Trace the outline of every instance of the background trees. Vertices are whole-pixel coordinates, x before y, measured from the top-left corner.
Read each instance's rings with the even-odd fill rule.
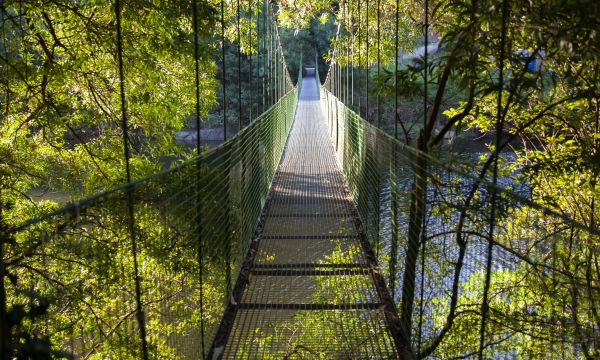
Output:
[[[121,137],[119,123],[119,100],[116,55],[116,33],[113,7],[102,1],[69,2],[59,1],[44,2],[9,1],[2,4],[2,110],[2,204],[14,204],[11,210],[3,214],[11,223],[48,211],[49,204],[23,200],[32,189],[58,191],[73,199],[114,186],[124,180]],[[143,1],[126,2],[123,12],[126,84],[132,130],[133,176],[137,178],[162,170],[161,156],[181,153],[181,149],[173,140],[173,134],[183,126],[183,119],[193,111],[193,64],[191,34],[190,4],[186,2],[155,3]],[[201,68],[203,113],[214,103],[214,61],[209,51],[214,11],[206,5],[202,10],[203,34]]]
[[[425,1],[356,0],[352,1],[280,1],[275,8],[287,48],[286,57],[295,75],[301,52],[307,64],[317,52],[321,71],[326,59],[344,66],[345,102],[361,115],[419,149],[411,191],[407,191],[409,226],[405,252],[412,255],[403,268],[415,276],[416,257],[426,241],[435,250],[434,234],[426,233],[427,216],[445,221],[453,227],[444,243],[464,253],[487,237],[517,253],[518,265],[509,268],[493,267],[488,286],[490,311],[483,344],[490,357],[495,351],[517,349],[516,356],[537,357],[554,350],[562,357],[598,357],[599,300],[598,205],[600,158],[598,70],[600,5],[591,0],[536,1],[482,0],[451,0]],[[0,51],[0,100],[2,119],[0,126],[0,213],[4,245],[26,241],[7,235],[10,227],[59,207],[59,203],[113,187],[124,180],[115,43],[116,36],[114,10],[106,1],[5,1],[0,5],[2,28]],[[126,86],[131,122],[132,170],[136,179],[163,169],[163,157],[186,158],[189,154],[173,138],[193,111],[194,99],[191,10],[189,1],[133,1],[127,1],[123,9]],[[220,123],[224,100],[233,98],[224,117],[230,122],[247,123],[252,115],[266,109],[267,103],[245,106],[268,94],[267,73],[257,65],[273,54],[263,39],[276,33],[259,20],[267,8],[257,2],[224,2],[223,25],[220,21],[220,1],[200,2],[201,111],[211,125]],[[419,355],[464,356],[473,350],[456,339],[472,339],[482,315],[481,293],[487,281],[483,270],[473,271],[452,255],[442,271],[458,280],[445,295],[430,299],[440,310],[426,315],[432,334]],[[449,137],[462,137],[470,141],[480,135],[486,152],[458,160],[439,151],[454,154],[458,148],[446,145]],[[74,253],[98,261],[93,270],[102,273],[106,259],[94,259],[88,248],[70,242],[53,244],[51,255],[58,258]],[[469,181],[439,176],[426,169],[442,156],[446,162],[470,174]],[[111,239],[104,246],[117,246],[121,220],[111,218],[104,230],[89,236],[95,239]],[[495,182],[495,161],[502,185],[520,194],[491,199],[490,193],[497,191],[480,181]],[[439,40],[436,54],[422,55],[417,51],[425,36]],[[439,204],[427,199],[427,188],[443,187],[447,190]],[[23,265],[33,248],[25,246],[8,257]],[[144,232],[157,237],[159,232],[150,224],[160,216],[148,211]],[[63,282],[77,287],[76,268],[65,269]],[[46,305],[36,296],[29,312],[42,312]],[[407,304],[415,303],[415,287],[403,291]],[[62,194],[59,201],[37,194],[52,190]],[[415,315],[404,309],[406,323],[414,322]],[[99,308],[118,306],[106,300]],[[398,61],[401,54],[412,54],[411,58]],[[492,207],[494,232],[489,230]],[[0,276],[8,277],[3,262]],[[148,267],[159,272],[160,263]],[[217,82],[227,85],[223,94]]]

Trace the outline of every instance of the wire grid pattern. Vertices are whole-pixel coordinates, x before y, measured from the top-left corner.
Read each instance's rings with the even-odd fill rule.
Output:
[[[321,113],[315,78],[311,76],[304,79],[295,121],[279,168],[274,180],[256,257],[242,296],[237,306],[235,319],[223,356],[227,359],[275,359],[288,358],[333,359],[387,359],[396,357],[394,343],[387,329],[385,316],[360,244],[357,231],[351,220],[351,201],[343,192],[344,179],[336,160]]]
[[[79,358],[142,358],[140,335],[135,315],[135,282],[127,217],[127,193],[131,192],[134,202],[142,307],[151,358],[194,359],[203,357],[211,343],[229,299],[230,281],[236,277],[248,247],[283,149],[296,107],[297,91],[292,88],[276,104],[230,140],[196,158],[167,171],[68,206],[44,217],[27,222],[14,233],[15,243],[8,254],[9,270],[18,276],[20,288],[9,285],[7,290],[12,301],[19,302],[25,287],[47,301],[48,309],[42,321],[31,323],[39,337],[48,337],[59,350]]]
[[[330,136],[369,241],[375,252],[385,280],[400,313],[404,302],[411,303],[413,308],[405,323],[411,338],[401,340],[409,343],[415,356],[439,358],[467,358],[478,352],[488,247],[492,246],[492,277],[490,282],[488,324],[483,347],[483,358],[501,358],[513,356],[515,347],[528,347],[532,338],[542,341],[546,346],[531,349],[526,357],[555,358],[579,358],[582,352],[574,334],[579,331],[589,337],[597,337],[595,326],[574,325],[576,320],[562,321],[561,316],[568,316],[572,298],[569,286],[581,289],[577,297],[579,310],[583,314],[592,312],[597,299],[593,292],[586,290],[585,280],[560,268],[561,249],[575,248],[564,239],[580,242],[599,237],[587,227],[549,209],[541,207],[527,198],[527,187],[508,190],[491,186],[491,174],[479,179],[471,173],[474,169],[461,167],[461,161],[442,153],[436,158],[404,145],[367,122],[341,102],[327,87],[339,92],[339,65],[333,63],[326,84],[321,90],[322,109]],[[411,233],[411,222],[417,216],[410,200],[415,193],[424,198],[420,209],[423,219],[421,231],[417,234]],[[496,193],[496,230],[492,239],[488,231],[493,193]],[[541,301],[515,310],[513,298],[527,305],[528,290]],[[413,280],[413,290],[404,295],[405,276]],[[552,234],[547,233],[544,223],[548,225],[559,230]],[[451,317],[454,324],[449,330],[444,328]],[[411,246],[410,237],[418,240]],[[453,305],[457,310],[453,313],[449,312]],[[548,320],[553,326],[543,326]]]

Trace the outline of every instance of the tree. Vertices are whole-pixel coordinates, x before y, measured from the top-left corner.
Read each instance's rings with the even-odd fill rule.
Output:
[[[482,239],[501,245],[517,253],[519,261],[528,264],[508,272],[492,272],[489,288],[493,293],[512,294],[508,303],[490,298],[491,311],[477,316],[491,316],[490,323],[482,329],[487,335],[483,347],[489,354],[504,333],[512,331],[509,324],[517,319],[534,330],[542,326],[565,337],[549,339],[531,330],[515,351],[537,356],[549,350],[542,344],[574,344],[587,358],[597,356],[594,329],[598,327],[595,305],[600,295],[592,285],[597,279],[596,245],[598,212],[595,199],[598,193],[598,46],[597,31],[599,6],[591,1],[539,1],[534,4],[515,1],[430,1],[428,9],[423,1],[399,1],[400,32],[394,34],[396,5],[384,3],[383,29],[388,32],[383,41],[384,62],[394,63],[394,40],[423,28],[439,37],[442,54],[419,59],[395,72],[388,66],[389,76],[382,76],[378,83],[389,94],[399,87],[401,95],[422,99],[426,110],[421,129],[414,144],[413,175],[402,296],[400,310],[405,336],[409,342],[414,321],[415,281],[418,255],[424,239],[430,239],[434,234],[423,235],[427,214],[455,213],[445,219],[456,224],[453,230],[455,255],[450,263],[450,292],[438,303],[446,309],[436,321],[435,333],[416,356],[425,357],[435,353],[457,331],[464,337],[476,327],[471,311],[462,311],[467,290],[475,281],[482,289],[487,282],[481,273],[473,275],[472,283],[464,283],[464,275],[472,266],[467,264],[468,248]],[[434,157],[448,132],[472,129],[490,136],[500,133],[499,141],[489,143],[489,153],[478,162],[458,166],[469,171],[460,194],[453,193],[454,185],[426,169],[447,169]],[[366,18],[366,9],[356,10],[356,0],[350,7],[322,5],[312,12],[314,17],[325,8],[335,12],[342,29],[335,44],[335,61],[343,66],[350,33],[354,64],[365,67],[366,49],[358,39],[373,38],[373,34],[357,25]],[[514,310],[516,299],[533,299],[539,304],[553,304],[569,313],[551,320],[528,313],[528,309]],[[512,190],[527,189],[526,200],[518,196],[490,195],[499,191],[487,185],[495,182],[495,162],[499,163],[498,176],[513,179]],[[426,189],[443,187],[456,197],[448,196],[452,203],[431,204]],[[447,108],[449,91],[463,95],[459,105]],[[534,291],[521,291],[515,280],[521,275]],[[516,159],[506,153],[519,141],[522,145],[515,149]],[[515,245],[515,238],[527,245],[527,252]],[[489,220],[493,212],[494,233],[490,233]],[[532,343],[537,352],[527,352]],[[483,292],[478,297],[482,310]],[[428,246],[435,246],[431,239]]]
[[[56,219],[15,235],[12,230],[25,221],[50,212],[61,205],[51,200],[40,201],[29,194],[36,189],[59,191],[74,199],[111,188],[125,181],[116,41],[115,3],[102,1],[57,1],[44,2],[6,1],[0,5],[2,20],[2,40],[0,58],[2,116],[0,150],[0,216],[3,226],[1,243],[2,321],[3,356],[67,356],[54,347],[63,348],[66,328],[74,324],[95,343],[97,337],[89,330],[94,323],[109,334],[120,333],[119,322],[127,324],[131,314],[127,315],[130,298],[118,290],[119,277],[110,264],[119,263],[122,270],[130,269],[131,263],[124,245],[124,228],[118,211],[123,209],[119,201],[105,203],[115,205],[113,216],[102,214],[102,209],[86,218],[80,232],[72,232]],[[174,142],[174,133],[182,127],[184,118],[193,113],[194,99],[191,2],[164,2],[132,1],[122,6],[125,84],[132,154],[131,159],[133,178],[140,178],[163,169],[162,156],[188,157],[186,150]],[[214,102],[214,63],[210,54],[215,11],[203,1],[199,9],[200,33],[201,111],[204,115]],[[122,304],[126,317],[107,320],[102,317]],[[97,342],[91,349],[107,356],[126,343],[99,350]],[[141,228],[148,232],[156,231],[156,223],[140,221]],[[64,304],[63,312],[48,313],[49,304]],[[45,329],[37,328],[39,318],[56,321]],[[71,343],[72,348],[84,353],[91,350]],[[41,234],[61,234],[50,240]],[[148,219],[158,216],[149,210]],[[157,276],[165,269],[155,268]]]

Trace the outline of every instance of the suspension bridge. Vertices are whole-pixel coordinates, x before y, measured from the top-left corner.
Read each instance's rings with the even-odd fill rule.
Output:
[[[499,187],[497,173],[473,174],[448,153],[427,151],[404,143],[369,122],[369,83],[366,79],[366,112],[354,105],[355,69],[337,61],[334,51],[325,80],[320,81],[318,65],[301,64],[295,85],[291,79],[270,4],[265,3],[262,22],[262,36],[249,81],[250,99],[260,105],[248,111],[248,125],[242,124],[241,84],[239,99],[239,132],[227,137],[227,85],[224,26],[222,32],[223,144],[206,150],[200,144],[200,110],[198,24],[194,21],[195,44],[197,145],[196,156],[159,173],[139,179],[131,178],[123,52],[120,5],[116,4],[122,128],[127,181],[120,186],[36,217],[4,231],[10,240],[1,245],[2,335],[16,315],[30,319],[17,325],[28,336],[20,345],[41,348],[57,357],[140,359],[358,359],[509,358],[516,343],[526,347],[531,335],[549,347],[535,350],[553,356],[578,356],[581,350],[572,338],[594,337],[594,325],[563,320],[566,307],[557,293],[543,289],[569,283],[573,292],[591,279],[580,279],[561,269],[553,252],[565,251],[579,240],[597,239],[598,231],[533,202],[525,189]],[[577,304],[576,314],[594,312],[594,294]],[[21,316],[7,305],[26,302],[30,312]],[[539,323],[560,323],[561,332],[546,331]],[[546,226],[560,222],[566,227],[547,235]],[[1,355],[16,347],[3,336]],[[536,300],[532,302],[528,288],[535,285]]]

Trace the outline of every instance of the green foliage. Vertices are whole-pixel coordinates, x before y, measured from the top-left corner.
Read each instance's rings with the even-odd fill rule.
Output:
[[[407,144],[418,133],[417,150],[403,147],[401,152],[411,166],[408,183],[412,188],[402,204],[391,204],[401,212],[405,203],[409,209],[406,236],[398,235],[406,227],[395,218],[382,218],[364,206],[358,208],[366,223],[382,221],[391,226],[391,249],[380,254],[393,292],[396,278],[404,278],[399,310],[411,329],[414,356],[447,358],[477,356],[485,300],[489,302],[483,338],[484,357],[551,358],[598,358],[597,334],[599,316],[594,309],[600,298],[595,285],[598,281],[598,163],[598,55],[597,28],[598,5],[590,1],[509,2],[505,19],[501,16],[503,1],[447,1],[429,3],[430,39],[438,38],[440,51],[426,60],[420,56],[408,63],[377,64],[383,70],[376,75],[369,109],[376,95],[382,95],[382,104],[392,110],[383,117],[394,118],[397,111]],[[395,195],[396,179],[379,168],[387,165],[367,158],[370,151],[390,150],[383,134],[374,135],[375,146],[360,138],[370,133],[366,123],[357,124],[348,108],[331,103],[330,93],[325,92],[328,112],[341,124],[342,138],[349,139],[342,151],[350,165],[344,168],[356,201],[369,198],[374,179],[383,180]],[[335,56],[328,89],[371,122],[377,118],[366,111],[365,81],[372,77],[357,68],[345,68],[342,49],[339,62]],[[470,158],[456,158],[442,147],[446,136],[466,129],[469,140],[479,135],[488,151]],[[413,15],[407,21],[416,28],[423,25],[423,1],[401,1],[400,19],[405,12]],[[489,294],[484,298],[487,241],[495,242]],[[494,160],[498,158],[498,184],[506,190],[494,187]],[[374,35],[363,30],[354,37],[374,39]],[[353,42],[354,48],[366,59],[366,49]],[[419,291],[418,279],[424,275],[425,288]],[[504,41],[500,30],[504,19],[507,26]],[[396,259],[407,264],[395,272]],[[400,96],[398,110],[394,108],[396,90]],[[405,302],[424,310],[406,310]],[[425,251],[424,269],[420,263],[420,251]],[[347,46],[343,39],[332,52]],[[388,44],[385,51],[394,51],[394,44]],[[400,238],[400,251],[393,241]],[[413,118],[424,124],[415,127]],[[499,68],[502,57],[502,85]],[[353,63],[365,67],[359,58]],[[429,80],[423,81],[426,68]],[[412,104],[422,107],[415,112]],[[365,20],[366,10],[359,14]]]
[[[487,138],[489,152],[459,168],[477,174],[469,179],[428,173],[426,188],[435,190],[440,197],[426,203],[402,201],[402,214],[421,205],[429,210],[430,222],[443,224],[446,237],[429,233],[427,247],[434,258],[422,271],[430,278],[462,278],[457,286],[441,285],[443,292],[426,294],[431,307],[420,316],[432,332],[423,347],[439,358],[472,355],[477,336],[485,278],[481,261],[472,266],[456,260],[458,254],[489,235],[490,193],[494,191],[471,178],[490,179],[494,154],[499,154],[499,175],[525,190],[528,201],[500,194],[496,208],[494,241],[515,253],[514,266],[492,269],[489,314],[484,340],[486,357],[509,353],[516,357],[598,358],[598,312],[598,201],[600,168],[598,38],[599,4],[595,1],[509,1],[504,53],[501,46],[502,1],[443,0],[429,5],[430,37],[439,39],[439,54],[402,63],[396,73],[396,40],[400,54],[413,51],[422,41],[423,1],[380,1],[380,27],[377,23],[377,1],[366,2],[282,1],[275,8],[294,75],[301,55],[308,64],[316,52],[321,70],[323,58],[354,69],[341,73],[345,82],[363,83],[348,103],[374,121],[374,94],[380,97],[376,110],[389,130],[396,124],[395,91],[399,87],[401,127],[407,142],[418,133],[420,149],[429,156],[450,132],[464,129]],[[0,60],[0,207],[4,230],[58,208],[57,202],[30,198],[32,189],[59,191],[74,199],[115,186],[124,180],[124,169],[114,7],[105,1],[52,1],[46,2],[6,1],[1,4],[2,26]],[[68,213],[1,240],[9,297],[7,307],[17,351],[38,347],[44,355],[64,356],[63,347],[98,358],[125,358],[136,336],[130,276],[133,270],[123,198],[112,197],[88,214]],[[173,142],[174,135],[194,111],[195,95],[191,2],[134,0],[123,3],[125,85],[131,139],[133,176],[138,179],[162,169],[162,157],[188,158],[187,151]],[[274,30],[265,31],[265,4],[225,1],[224,25],[219,22],[221,1],[200,2],[200,106],[207,125],[221,123],[224,100],[228,99],[227,121],[253,119],[275,101],[273,79],[262,64],[273,57]],[[170,213],[151,200],[136,207],[138,237],[146,240],[140,250],[140,273],[148,286],[144,295],[151,351],[164,359],[180,356],[171,345],[191,333],[199,321],[196,243],[174,241],[179,233],[195,233],[185,226],[186,213]],[[231,251],[244,253],[241,237],[253,224],[243,218],[242,196],[221,191],[202,201],[214,207],[200,222],[207,236],[206,326],[217,324],[222,307],[225,254],[217,248],[219,238],[234,238]],[[351,121],[347,130],[353,147],[344,150],[354,163],[343,163],[362,214],[374,209],[374,193],[361,190],[370,185],[367,171],[381,162],[368,139],[375,132]],[[258,180],[258,175],[238,166],[228,174],[218,164],[200,171],[214,183],[229,183],[229,176]],[[341,335],[310,313],[300,313],[290,322],[315,324],[307,338],[329,333],[327,341],[338,341]],[[166,181],[145,191],[144,198],[160,198],[169,184],[187,189],[184,179]],[[84,335],[80,343],[65,344],[71,330]],[[225,66],[226,91],[223,96],[216,79]],[[385,249],[381,258],[386,264],[402,256]],[[393,220],[397,239],[411,230]],[[490,141],[499,123],[503,138],[497,145]],[[394,197],[410,197],[411,191],[394,187]],[[273,148],[256,147],[255,155],[275,154]],[[213,226],[232,212],[234,218],[222,223],[236,230]],[[269,156],[264,171],[270,175],[276,159]],[[503,57],[504,84],[499,84],[499,58]],[[529,71],[528,62],[541,61],[541,70]],[[319,285],[326,289],[344,287],[335,281]],[[522,144],[507,157],[507,151],[517,139]],[[226,59],[213,60],[223,46]],[[426,88],[429,112],[422,110]],[[371,95],[364,93],[365,82],[375,90]],[[231,209],[217,206],[226,198]],[[184,190],[177,202],[190,199]],[[340,30],[328,48],[337,24]],[[382,40],[373,44],[379,28]],[[445,165],[427,157],[428,164]],[[456,295],[456,304],[450,302],[448,294]],[[253,99],[269,99],[259,106]],[[78,228],[67,225],[79,219]],[[275,129],[266,132],[276,139]],[[423,82],[425,68],[430,79]]]
[[[123,1],[122,18],[125,89],[132,177],[143,180],[132,187],[135,247],[129,227],[127,188],[122,187],[71,205],[48,217],[38,218],[58,208],[59,204],[51,199],[40,200],[28,194],[46,191],[59,192],[72,200],[120,185],[125,179],[120,88],[116,44],[115,2],[31,2],[11,1],[2,3],[2,39],[0,55],[0,102],[2,109],[0,152],[0,206],[3,234],[0,245],[2,286],[2,354],[36,357],[141,358],[141,342],[136,310],[135,261],[141,282],[141,304],[151,356],[164,359],[196,357],[209,346],[226,304],[226,277],[234,276],[256,221],[291,122],[296,96],[290,84],[284,81],[285,71],[275,51],[278,44],[274,31],[260,44],[262,62],[242,72],[246,79],[256,77],[253,71],[271,79],[270,101],[262,110],[278,102],[266,115],[256,121],[258,108],[253,109],[253,127],[245,130],[245,136],[212,152],[199,171],[194,161],[162,174],[164,156],[183,161],[190,156],[187,149],[175,143],[174,136],[195,111],[195,73],[191,1],[162,1]],[[219,3],[198,2],[198,34],[200,115],[205,118],[217,103],[217,72],[216,49],[220,50]],[[240,27],[242,57],[260,53],[255,30],[259,13],[258,2],[252,11],[256,16],[251,20],[243,7]],[[225,14],[226,38],[237,41],[236,3],[228,1]],[[237,64],[237,45],[224,44],[229,71]],[[257,101],[246,96],[237,101],[244,107]],[[31,223],[15,232],[14,228],[31,219]],[[199,255],[199,241],[203,241],[204,253]],[[270,16],[260,26],[273,23]],[[202,322],[207,333],[199,333]],[[200,218],[190,222],[190,214]],[[198,282],[201,271],[205,281]],[[5,328],[4,319],[12,321]]]
[[[34,207],[21,196],[34,187],[41,187],[68,193],[74,198],[108,188],[124,180],[123,148],[120,124],[120,98],[116,59],[116,31],[114,17],[114,6],[98,1],[72,3],[59,1],[43,6],[37,3],[9,1],[2,4],[3,24],[2,71],[5,80],[1,85],[3,111],[2,132],[2,183],[11,185],[2,190],[2,203],[16,203],[10,222],[15,223],[34,216]],[[133,1],[123,6],[123,20],[125,88],[132,145],[132,174],[135,179],[161,170],[160,156],[182,154],[182,149],[173,142],[173,134],[183,126],[183,119],[193,112],[194,98],[193,67],[190,7],[188,2],[149,3],[144,1]],[[204,114],[214,101],[213,61],[207,52],[214,11],[205,5],[200,12],[203,31],[200,35],[202,110]]]
[[[206,353],[228,302],[227,278],[234,277],[243,259],[282,151],[285,137],[291,126],[290,118],[295,109],[297,94],[292,90],[270,110],[244,130],[244,134],[208,152],[200,159],[192,159],[171,170],[142,180],[133,185],[131,194],[134,204],[136,247],[132,243],[128,213],[128,187],[123,187],[64,209],[47,219],[40,219],[15,234],[13,242],[4,244],[7,278],[11,280],[6,289],[10,319],[17,317],[11,329],[11,342],[15,352],[21,348],[31,352],[31,344],[45,344],[43,349],[60,357],[69,356],[95,358],[141,358],[141,336],[137,317],[135,263],[140,279],[140,300],[151,357],[167,359],[197,357],[199,353]]]
[[[335,35],[335,28],[330,16],[328,15],[324,23],[316,20],[311,21],[307,28],[281,28],[281,34],[282,44],[284,49],[288,66],[290,72],[295,78],[298,73],[301,59],[304,65],[314,66],[317,60],[321,78],[324,79],[327,73],[327,65],[324,56],[330,50],[331,40]]]

